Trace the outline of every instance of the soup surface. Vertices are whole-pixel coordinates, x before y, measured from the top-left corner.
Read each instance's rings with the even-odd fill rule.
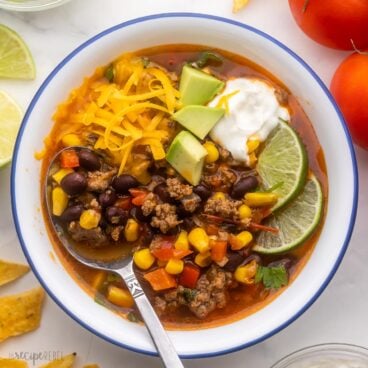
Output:
[[[275,77],[261,67],[242,57],[224,51],[189,45],[166,45],[123,55],[108,65],[97,68],[94,74],[83,81],[57,109],[51,134],[45,139],[41,180],[41,191],[46,180],[49,187],[54,222],[59,225],[79,252],[93,259],[112,259],[133,254],[136,273],[161,319],[168,328],[190,329],[224,324],[255,312],[277,297],[298,274],[312,253],[320,232],[327,195],[327,178],[323,152],[310,122],[292,92]],[[57,253],[68,271],[96,301],[135,322],[141,318],[123,282],[116,275],[90,269],[73,260],[63,248],[50,221],[45,217],[50,237]],[[47,175],[50,161],[62,148],[64,150]],[[43,211],[48,211],[44,200]]]

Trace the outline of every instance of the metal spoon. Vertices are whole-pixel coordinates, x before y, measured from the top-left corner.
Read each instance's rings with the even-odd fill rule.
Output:
[[[45,194],[48,214],[52,224],[61,242],[70,255],[79,262],[87,266],[92,268],[116,273],[122,277],[126,284],[144,321],[150,335],[165,366],[169,368],[184,368],[184,367],[172,343],[164,329],[134,273],[133,266],[132,257],[130,256],[110,261],[92,260],[78,253],[71,243],[66,235],[62,226],[56,222],[52,212],[52,207],[49,188],[49,179],[51,176],[51,172],[62,151],[72,149],[78,151],[82,149],[94,152],[86,147],[68,147],[58,152],[54,157],[50,163],[47,174],[47,179],[45,182]]]

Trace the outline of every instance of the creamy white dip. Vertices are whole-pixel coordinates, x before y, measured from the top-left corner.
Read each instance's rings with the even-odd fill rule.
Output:
[[[275,90],[269,83],[253,78],[237,78],[227,82],[223,92],[210,102],[209,106],[216,107],[224,96],[231,95],[227,100],[227,111],[223,118],[217,123],[210,133],[212,139],[230,152],[235,160],[249,164],[247,142],[250,137],[254,137],[263,142],[279,122],[279,118],[286,120],[290,119],[288,110],[279,104],[275,94]]]

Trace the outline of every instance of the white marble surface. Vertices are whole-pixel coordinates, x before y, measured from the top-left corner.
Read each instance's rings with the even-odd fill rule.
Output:
[[[227,17],[250,24],[274,36],[289,46],[308,62],[328,85],[334,70],[346,53],[327,49],[312,42],[295,26],[289,12],[287,0],[250,0],[250,5],[236,16],[231,13],[231,0],[137,0],[133,2],[126,0],[73,0],[62,7],[39,13],[11,13],[0,10],[0,22],[14,29],[23,36],[33,53],[37,67],[37,80],[29,82],[0,81],[0,89],[9,92],[25,109],[42,81],[59,61],[77,46],[91,36],[110,26],[135,17],[156,13],[184,11],[208,13]],[[368,346],[368,300],[367,296],[368,274],[368,247],[366,243],[368,208],[368,196],[366,190],[368,183],[368,153],[358,148],[357,153],[360,176],[360,195],[358,215],[356,225],[350,246],[340,268],[328,288],[311,308],[299,319],[277,335],[253,347],[225,356],[210,359],[185,361],[185,367],[252,367],[267,368],[284,355],[302,347],[323,342],[344,342]],[[112,345],[96,337],[75,323],[48,298],[46,303],[41,326],[37,331],[18,338],[14,338],[0,344],[0,356],[5,357],[22,353],[28,355],[30,367],[35,367],[49,356],[77,351],[79,363],[98,362],[102,368],[135,367],[161,367],[158,359],[136,354]],[[20,261],[24,258],[17,239],[11,217],[9,181],[10,169],[0,171],[0,257]],[[1,295],[36,285],[38,281],[31,274],[9,286],[2,288]]]

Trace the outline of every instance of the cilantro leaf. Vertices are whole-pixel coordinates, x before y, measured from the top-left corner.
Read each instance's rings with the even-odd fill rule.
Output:
[[[255,278],[256,283],[262,282],[266,289],[278,289],[288,284],[288,274],[286,269],[283,265],[275,267],[266,267],[260,266],[257,268],[257,272]]]

